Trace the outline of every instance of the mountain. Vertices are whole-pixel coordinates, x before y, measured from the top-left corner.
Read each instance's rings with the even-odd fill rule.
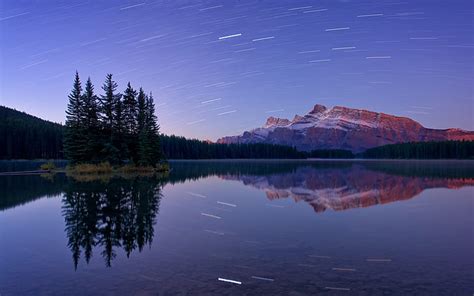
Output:
[[[474,140],[474,132],[457,129],[432,129],[423,127],[420,123],[408,118],[381,113],[338,106],[329,109],[322,105],[316,104],[310,112],[303,116],[296,115],[292,120],[273,117],[269,117],[263,127],[244,132],[242,135],[219,138],[218,143],[266,143],[293,146],[299,150],[306,151],[318,149],[346,149],[355,152],[361,152],[370,148],[390,144],[408,142],[455,140]]]

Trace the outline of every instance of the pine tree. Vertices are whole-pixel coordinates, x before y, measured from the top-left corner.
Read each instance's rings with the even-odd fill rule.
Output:
[[[137,104],[138,106],[137,97],[137,92],[131,87],[130,82],[127,84],[127,88],[124,92],[123,97],[123,117],[125,129],[125,136],[124,140],[128,151],[129,157],[132,161],[137,160],[137,144],[138,140],[137,125]]]
[[[106,95],[101,95],[100,104],[100,109],[101,111],[100,116],[103,132],[103,148],[101,152],[103,158],[111,163],[115,163],[119,162],[120,158],[120,152],[118,148],[114,146],[113,134],[113,130],[115,115],[114,115],[117,99],[120,95],[115,93],[118,85],[113,79],[112,74],[107,74],[106,79],[102,87]]]
[[[72,92],[68,96],[69,100],[66,112],[66,128],[64,138],[64,150],[66,158],[73,164],[81,162],[86,160],[86,150],[85,148],[87,139],[84,137],[83,116],[84,112],[82,98],[81,100],[82,87],[78,72],[76,71]]]
[[[145,127],[149,139],[148,153],[148,159],[151,165],[154,166],[159,162],[161,155],[159,140],[159,126],[157,123],[157,118],[155,114],[155,106],[153,96],[151,92],[147,99],[146,104],[146,109],[147,111]]]
[[[148,163],[147,159],[147,155],[148,139],[147,132],[145,128],[146,114],[147,113],[146,108],[146,101],[147,99],[144,91],[141,87],[138,92],[137,103],[137,107],[136,130],[136,134],[138,137],[138,145],[136,153],[136,158],[134,162],[144,167]]]
[[[144,115],[143,124],[141,129],[139,133],[138,150],[138,161],[139,165],[144,166],[151,166],[156,167],[159,161],[161,156],[159,143],[159,127],[157,123],[157,119],[155,113],[155,108],[152,94],[151,92],[149,96],[145,96],[144,109]],[[140,110],[139,113],[140,116]]]
[[[146,133],[145,125],[146,117],[146,95],[143,89],[141,87],[138,92],[137,103],[136,126],[136,134],[138,141],[138,145],[136,149],[135,159],[132,160],[137,164],[145,166],[148,163],[147,158],[147,152],[146,150],[148,146],[148,137]]]
[[[131,86],[130,82],[127,83],[127,88],[124,92],[123,97],[123,107],[124,119],[124,123],[127,133],[132,134],[136,131],[136,124],[137,102],[137,93]]]
[[[126,137],[126,129],[124,120],[123,103],[119,96],[116,96],[116,100],[114,104],[114,118],[112,127],[113,129],[112,135],[113,139],[113,144],[119,151],[116,162],[121,163],[125,159],[129,157],[128,149],[125,141]]]
[[[142,88],[140,88],[139,91],[137,99],[137,120],[136,118],[137,126],[137,132],[140,133],[140,131],[144,129],[146,117],[146,95]]]
[[[94,93],[94,87],[89,76],[86,83],[84,93],[82,96],[83,106],[84,104],[83,111],[84,123],[86,142],[86,157],[88,161],[95,162],[99,161],[100,142],[100,130],[98,114],[98,97]]]

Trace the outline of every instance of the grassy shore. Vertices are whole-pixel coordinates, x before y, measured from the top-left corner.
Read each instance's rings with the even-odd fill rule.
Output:
[[[78,181],[85,182],[101,180],[103,181],[107,181],[114,177],[119,177],[127,179],[138,177],[151,177],[158,176],[162,177],[167,175],[169,171],[169,165],[165,163],[160,164],[156,167],[148,166],[138,166],[130,164],[115,167],[106,162],[105,163],[93,164],[80,164],[66,167],[66,175]]]
[[[69,176],[91,176],[104,175],[108,176],[117,175],[149,175],[160,174],[169,172],[169,167],[168,163],[160,163],[157,167],[147,166],[138,166],[133,164],[129,164],[118,166],[112,166],[110,163],[106,162],[96,164],[86,163],[67,166],[65,170],[56,168],[52,162],[49,162],[41,165],[40,169],[51,173],[61,172],[65,172]]]
[[[149,173],[164,172],[169,171],[169,167],[167,163],[160,164],[156,167],[148,166],[139,166],[131,164],[128,164],[120,166],[113,166],[107,162],[96,164],[87,164],[89,163],[75,165],[66,167],[66,173],[85,175],[83,174],[102,174],[125,173]]]

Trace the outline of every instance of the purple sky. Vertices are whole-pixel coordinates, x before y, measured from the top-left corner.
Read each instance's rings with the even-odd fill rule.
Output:
[[[262,125],[269,115],[290,118],[297,114],[305,114],[316,102],[329,106],[340,105],[377,111],[413,118],[427,127],[438,128],[457,127],[473,130],[473,71],[474,59],[473,0],[382,1],[341,0],[291,1],[90,1],[0,1],[0,104],[15,108],[52,121],[64,122],[68,93],[71,89],[74,72],[78,70],[83,80],[90,76],[99,92],[106,73],[113,73],[122,92],[129,80],[135,88],[142,86],[155,95],[159,121],[164,133],[214,140],[222,136],[235,134]]]

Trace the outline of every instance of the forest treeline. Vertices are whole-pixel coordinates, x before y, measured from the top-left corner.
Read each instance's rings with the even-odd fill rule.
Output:
[[[298,159],[309,158],[354,158],[419,159],[474,159],[474,141],[465,141],[419,142],[387,145],[369,149],[362,153],[356,155],[347,150],[317,150],[309,152],[301,152],[292,147],[268,144],[219,144],[171,135],[171,136],[160,134],[158,143],[159,147],[154,153],[158,152],[162,158],[175,159],[197,159],[278,158]],[[46,121],[16,110],[0,106],[0,159],[63,159],[63,139],[65,131],[65,127],[59,124]],[[109,160],[113,162],[127,157],[127,153],[139,161],[139,157],[136,153],[140,151],[133,147],[140,142],[136,132],[123,134],[114,132],[103,142],[96,142],[103,149],[108,146],[114,153],[108,155],[105,159],[101,158],[101,150],[94,156],[97,161]],[[132,87],[128,87],[122,96],[122,102],[128,97],[128,93],[136,94]],[[121,146],[114,143],[130,143],[130,146]],[[127,140],[124,142],[118,141],[124,134]],[[147,96],[144,93],[140,96],[145,97],[145,105]],[[142,143],[146,142],[142,134]],[[141,154],[147,151],[143,148]],[[114,126],[121,126],[120,122]],[[91,122],[96,124],[95,119]],[[141,94],[138,92],[137,97]]]
[[[18,111],[4,106],[0,106],[0,159],[63,159],[62,145],[64,128],[62,125],[41,119],[23,112]]]
[[[293,159],[306,158],[306,153],[298,151],[293,147],[279,145],[265,144],[222,144],[212,143],[195,139],[187,139],[183,137],[162,135],[160,140],[163,153],[169,159],[238,159],[247,158],[264,159],[262,158],[273,159],[284,158]]]
[[[383,158],[388,159],[474,159],[474,141],[438,141],[436,142],[414,142],[395,144],[386,145],[369,149],[360,155],[363,158],[372,158],[379,159]]]

